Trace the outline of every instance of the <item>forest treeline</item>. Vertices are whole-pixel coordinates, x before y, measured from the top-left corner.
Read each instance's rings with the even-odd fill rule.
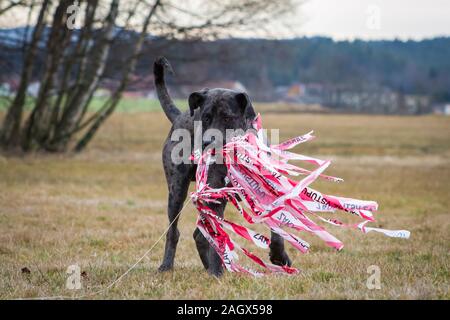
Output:
[[[174,85],[200,85],[213,81],[233,80],[241,82],[258,100],[270,100],[270,95],[277,86],[289,86],[296,83],[319,83],[325,85],[364,90],[368,88],[385,88],[406,94],[428,95],[435,102],[450,101],[450,38],[446,37],[417,41],[360,41],[335,41],[325,37],[300,38],[284,40],[250,39],[232,39],[209,41],[185,41],[157,38],[149,36],[144,44],[135,73],[141,77],[150,76],[152,62],[158,55],[164,55],[169,58],[177,75],[168,80]],[[14,41],[9,40],[7,30],[1,30],[0,35],[0,67],[2,80],[20,71],[21,58],[21,46],[14,46]],[[115,39],[103,77],[113,79],[119,76],[118,67],[127,57],[128,49],[137,34],[127,31]],[[33,72],[33,78],[40,78],[40,63]],[[46,48],[42,48],[40,58],[44,61]],[[18,29],[11,29],[17,38]]]

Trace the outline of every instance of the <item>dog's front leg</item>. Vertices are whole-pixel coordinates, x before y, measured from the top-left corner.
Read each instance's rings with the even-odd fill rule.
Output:
[[[284,244],[284,240],[281,236],[277,234],[272,231],[271,234],[270,252],[269,255],[270,259],[273,264],[283,266],[288,265],[286,266],[291,266],[291,261],[285,250]]]
[[[179,238],[179,231],[177,227],[179,213],[183,206],[185,199],[186,199],[190,181],[190,177],[186,174],[180,174],[176,175],[170,176],[169,183],[168,216],[170,226],[166,236],[166,241],[163,261],[158,270],[161,271],[167,271],[172,269],[173,267],[176,250]]]
[[[208,268],[207,270],[209,274],[214,276],[219,277],[223,274],[223,267],[222,260],[215,250],[212,246],[209,246],[208,259]],[[226,204],[226,200],[222,200],[220,204],[213,204],[209,206],[209,207],[217,213],[217,215],[223,218],[224,216],[224,211]]]
[[[225,186],[225,177],[227,173],[226,165],[220,164],[214,164],[216,163],[210,165],[208,176],[208,183],[210,187],[215,188],[221,188]],[[212,246],[209,246],[208,259],[208,266],[207,270],[209,274],[218,277],[223,274],[223,266],[222,261],[220,257]],[[212,209],[219,217],[224,218],[224,213],[225,207],[227,202],[226,199],[221,199],[219,203],[211,203],[207,206]]]

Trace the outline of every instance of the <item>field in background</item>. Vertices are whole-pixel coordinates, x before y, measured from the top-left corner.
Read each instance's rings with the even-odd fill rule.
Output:
[[[158,99],[136,98],[123,98],[120,102],[115,111],[122,112],[146,112],[161,111],[161,108]],[[91,101],[89,106],[89,110],[93,112],[98,111],[103,105],[107,101],[107,97],[94,97]],[[0,97],[0,112],[7,110],[10,104],[10,100],[4,97]],[[30,110],[35,102],[34,98],[28,96],[25,103],[25,109]],[[181,109],[187,109],[187,104],[186,100],[174,100]]]
[[[449,298],[450,259],[450,119],[435,116],[413,117],[296,114],[263,112],[263,123],[266,128],[280,128],[282,139],[315,130],[318,139],[296,148],[300,153],[330,158],[334,161],[326,173],[344,178],[345,183],[335,184],[321,181],[315,184],[316,188],[327,193],[379,201],[380,206],[376,226],[392,229],[408,229],[413,233],[410,240],[388,238],[380,234],[363,234],[355,230],[344,230],[326,227],[346,244],[343,251],[337,253],[309,235],[302,236],[312,243],[311,253],[305,255],[288,248],[295,266],[303,271],[295,277],[270,276],[260,279],[229,273],[219,280],[207,276],[200,263],[192,237],[197,212],[190,203],[186,208],[179,223],[181,234],[174,271],[162,274],[156,271],[162,257],[164,242],[159,243],[149,257],[112,289],[93,298],[208,299],[234,299],[373,298]],[[136,261],[159,237],[167,226],[166,204],[167,190],[161,164],[161,149],[170,125],[161,112],[145,113],[116,113],[101,130],[86,152],[78,155],[38,155],[21,158],[0,157],[0,298],[12,298],[85,294],[104,288]],[[83,272],[81,291],[66,290],[67,266],[78,264]],[[381,270],[381,290],[369,290],[366,286],[369,265],[378,265]],[[228,210],[227,216],[239,222],[236,211]],[[338,213],[344,221],[357,221],[343,213]],[[254,249],[254,245],[246,244],[246,248]]]
[[[148,98],[122,98],[116,109],[117,112],[124,112],[128,113],[141,112],[161,112],[161,107],[159,101],[160,100]],[[285,103],[281,102],[279,103],[257,103],[259,112],[299,112],[326,113],[330,111],[330,110],[319,105],[302,105],[291,103]],[[93,97],[89,106],[89,111],[94,112],[100,110],[108,98],[104,97]],[[10,104],[10,100],[0,96],[0,112],[6,111]],[[176,105],[183,111],[188,109],[187,100],[175,99]],[[34,99],[31,97],[27,97],[25,105],[25,110],[30,110],[34,103]]]

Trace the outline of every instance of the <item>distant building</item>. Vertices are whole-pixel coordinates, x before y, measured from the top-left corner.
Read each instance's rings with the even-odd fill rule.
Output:
[[[445,115],[446,116],[450,116],[450,102],[447,103],[439,104],[438,104],[433,107],[433,112],[437,114]]]
[[[4,78],[3,84],[8,87],[11,95],[13,95],[17,90],[19,86],[20,82],[20,77],[17,75],[13,75],[6,78],[7,77],[2,77],[3,80]]]
[[[128,90],[123,92],[122,95],[125,98],[129,98],[133,99],[144,98],[146,97],[146,92],[142,91],[132,91]]]
[[[111,91],[109,89],[103,88],[98,88],[94,93],[94,97],[101,97],[99,98],[110,97],[111,95]]]
[[[37,97],[39,93],[40,87],[40,82],[36,81],[31,83],[30,83],[27,89],[27,94],[33,97]]]
[[[243,92],[247,91],[245,87],[241,82],[232,80],[226,80],[222,81],[210,81],[202,85],[203,87],[214,88],[223,88],[238,91]]]
[[[288,87],[278,87],[275,91],[281,101],[292,102],[302,104],[322,104],[325,100],[325,86],[321,84],[315,83],[295,83]]]
[[[431,112],[431,100],[429,96],[415,95],[405,95],[386,88],[370,87],[372,88],[363,88],[345,87],[333,85],[326,85],[318,83],[295,83],[288,87],[277,87],[275,91],[276,98],[282,101],[291,102],[308,105],[318,104],[338,110],[353,112],[373,113],[382,114],[422,114]]]
[[[297,99],[304,95],[305,93],[305,86],[301,84],[297,83],[298,84],[293,84],[293,85],[289,87],[286,93],[287,97],[291,99]]]
[[[11,87],[9,83],[2,83],[0,86],[0,96],[10,96],[12,94]]]
[[[242,92],[247,92],[247,90],[241,82],[237,81],[227,81],[210,81],[202,83],[197,84],[181,85],[175,85],[169,86],[170,92],[175,98],[184,98],[188,97],[191,93],[202,89],[203,88],[223,88],[237,91]]]
[[[155,99],[159,98],[157,96],[156,90],[151,90],[147,92],[146,97],[148,99]]]

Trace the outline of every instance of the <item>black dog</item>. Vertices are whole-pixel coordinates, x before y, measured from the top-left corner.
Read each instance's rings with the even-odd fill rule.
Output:
[[[177,216],[183,205],[186,198],[190,182],[195,180],[196,165],[192,163],[175,164],[172,160],[172,150],[179,141],[172,141],[171,137],[174,130],[179,129],[186,129],[190,132],[192,144],[194,140],[194,121],[201,121],[203,130],[211,128],[220,130],[225,138],[227,129],[239,129],[246,130],[251,127],[251,123],[256,115],[250,100],[247,94],[225,89],[205,89],[191,94],[188,99],[190,111],[183,113],[175,106],[167,91],[164,78],[164,70],[172,71],[170,64],[163,56],[154,61],[154,79],[157,92],[161,105],[172,126],[163,148],[163,164],[169,191],[168,206],[168,215],[171,226],[167,234],[166,239],[164,258],[158,271],[166,271],[172,269],[177,245],[179,238],[179,232],[177,228]],[[220,276],[223,272],[221,259],[205,238],[197,228],[193,234],[202,263],[209,273],[215,276]],[[279,235],[271,233],[270,260],[276,265],[291,265],[291,261],[285,251],[283,239]],[[208,177],[208,184],[215,189],[225,186],[224,178],[228,172],[224,164],[212,164],[209,170]],[[226,201],[222,200],[220,204],[214,204],[209,207],[219,214],[222,218]],[[204,142],[203,146],[209,144]]]

